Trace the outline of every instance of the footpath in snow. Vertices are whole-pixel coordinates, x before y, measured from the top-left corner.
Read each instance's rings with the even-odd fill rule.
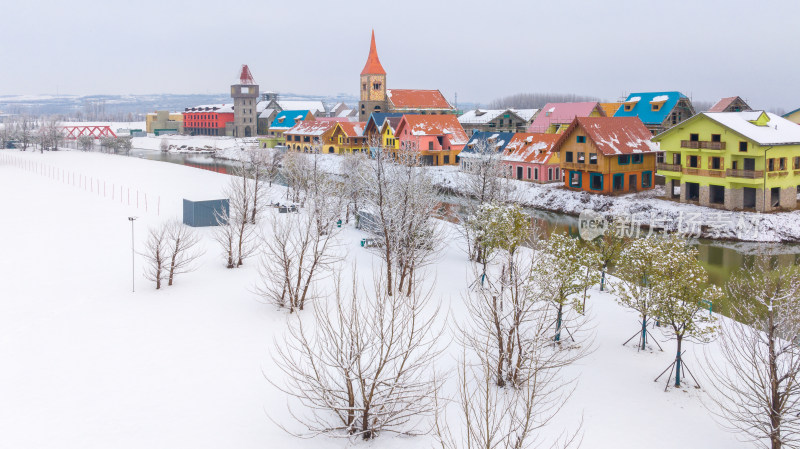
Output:
[[[142,277],[142,258],[138,255],[133,273],[137,292],[131,293],[131,215],[140,217],[134,224],[136,249],[142,250],[148,227],[181,216],[181,198],[206,199],[219,198],[228,176],[173,164],[96,153],[64,152],[37,154],[0,150],[0,191],[8,212],[0,215],[0,272],[4,273],[0,288],[0,359],[5,367],[0,372],[0,447],[85,449],[92,448],[337,448],[354,447],[420,449],[435,446],[432,436],[409,437],[384,434],[370,444],[320,436],[305,440],[289,436],[272,419],[299,431],[286,412],[287,398],[264,378],[281,384],[283,374],[274,364],[272,354],[293,316],[262,301],[253,291],[258,278],[257,261],[249,258],[241,269],[227,270],[209,228],[198,229],[205,252],[196,271],[178,278],[175,285],[158,291]],[[674,343],[662,340],[665,351],[640,351],[621,344],[638,329],[637,314],[617,305],[610,293],[591,290],[586,309],[594,329],[596,350],[564,373],[579,380],[572,398],[541,435],[545,442],[583,421],[583,447],[598,449],[701,447],[705,449],[734,449],[750,447],[717,425],[702,404],[709,391],[689,387],[664,393],[664,384],[652,379],[674,359]],[[468,287],[471,272],[458,229],[445,222],[448,245],[423,277],[437,280],[433,295],[447,313],[448,332],[467,317],[462,295]],[[107,179],[157,194],[161,199],[161,210],[156,214],[67,182],[55,174],[78,172],[93,179]],[[369,279],[377,261],[358,243],[366,234],[345,224],[341,236],[345,268],[354,264],[362,279]],[[436,369],[454,374],[460,349],[448,333],[441,343],[448,346]],[[686,354],[694,372],[701,364],[703,348],[687,343]],[[445,391],[453,391],[458,380],[453,375],[446,380]],[[704,348],[712,355],[719,351],[713,342]],[[283,187],[272,190],[274,199],[284,194]],[[5,163],[7,154],[24,164]],[[50,170],[29,170],[36,165]]]

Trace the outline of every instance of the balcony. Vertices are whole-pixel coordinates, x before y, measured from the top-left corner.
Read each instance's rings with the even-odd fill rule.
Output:
[[[728,177],[732,177],[750,179],[758,179],[763,177],[763,171],[759,170],[741,170],[727,169],[726,173]]]
[[[681,166],[682,165],[678,164],[657,163],[657,170],[660,171],[664,171],[681,172]]]
[[[599,168],[598,164],[577,163],[575,162],[563,162],[562,165],[562,169],[575,170],[593,171],[597,171]]]
[[[787,171],[772,171],[774,172],[770,172],[766,175],[770,178],[772,178],[788,176],[789,172]]]
[[[700,141],[695,141],[681,140],[681,148],[699,149],[726,150],[726,142]]]

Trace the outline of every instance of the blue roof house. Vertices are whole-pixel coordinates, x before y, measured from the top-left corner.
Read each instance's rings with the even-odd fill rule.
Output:
[[[285,111],[278,112],[271,124],[269,128],[270,135],[275,136],[282,136],[283,132],[293,127],[298,123],[305,120],[314,120],[313,114],[308,110],[283,110]]]
[[[654,136],[691,117],[696,113],[689,98],[680,92],[673,91],[671,92],[653,92],[631,93],[622,104],[613,117],[638,117]]]
[[[497,132],[475,131],[456,158],[462,171],[469,171],[474,162],[481,158],[487,158],[490,156],[497,156],[498,161],[509,143],[513,138],[515,134],[512,132]]]

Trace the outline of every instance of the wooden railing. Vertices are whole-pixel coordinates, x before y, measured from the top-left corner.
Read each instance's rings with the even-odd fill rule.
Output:
[[[732,177],[751,179],[755,179],[762,178],[764,172],[760,170],[741,170],[727,169],[726,172],[727,176]]]
[[[678,164],[657,163],[657,170],[660,171],[666,171],[681,172],[681,166],[682,165]]]
[[[700,149],[705,149],[722,150],[726,149],[726,142],[700,141],[693,141],[681,140],[681,148]]]
[[[595,171],[599,169],[599,165],[597,164],[582,163],[570,162],[564,162],[562,169],[577,170]]]
[[[772,172],[768,172],[768,177],[771,178],[787,176],[788,175],[788,171],[774,171]]]

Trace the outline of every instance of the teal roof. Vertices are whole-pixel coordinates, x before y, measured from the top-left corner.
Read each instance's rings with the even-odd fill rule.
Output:
[[[270,125],[270,128],[290,128],[294,126],[299,122],[304,120],[310,112],[309,110],[286,110],[278,113],[273,121]]]
[[[786,118],[791,115],[799,111],[800,111],[800,108],[794,110],[784,114],[784,115],[781,116],[784,118]]]
[[[682,93],[675,91],[669,92],[657,92],[631,93],[625,100],[626,103],[636,99],[638,97],[638,101],[630,111],[625,111],[624,103],[614,115],[614,117],[638,117],[644,124],[660,124],[664,122],[678,102],[680,98],[688,98]],[[667,98],[662,107],[657,111],[652,111],[651,101],[665,95]]]

